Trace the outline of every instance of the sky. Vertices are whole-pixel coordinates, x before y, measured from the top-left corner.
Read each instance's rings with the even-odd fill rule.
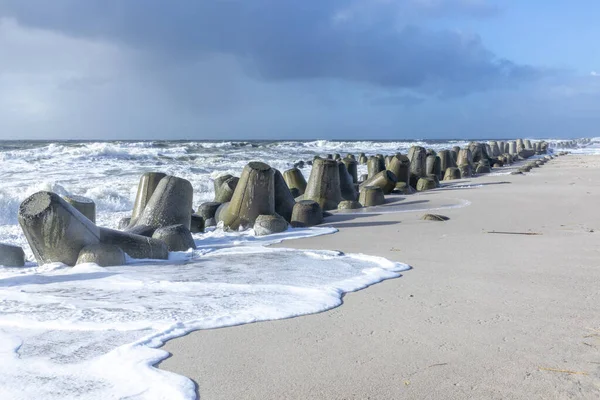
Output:
[[[0,0],[0,139],[337,139],[552,138],[596,137],[600,121],[600,23],[600,2],[596,0],[509,1],[477,0],[9,0]]]

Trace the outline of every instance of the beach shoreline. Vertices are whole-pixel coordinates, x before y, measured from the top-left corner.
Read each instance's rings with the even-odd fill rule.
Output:
[[[593,212],[600,186],[595,177],[600,164],[600,156],[567,155],[553,160],[525,175],[482,176],[469,181],[479,187],[436,190],[409,196],[399,203],[417,200],[450,205],[458,199],[468,201],[471,205],[433,211],[451,218],[447,222],[420,221],[424,211],[333,216],[324,223],[340,229],[333,235],[284,242],[275,246],[302,249],[324,249],[380,256],[413,266],[403,276],[345,296],[343,305],[330,311],[288,319],[196,332],[168,342],[163,348],[173,354],[158,367],[186,376],[197,382],[201,399],[290,399],[303,398],[348,399],[437,398],[453,399],[476,398],[591,398],[600,396],[600,327],[594,302],[600,295],[594,284],[600,277],[595,235],[600,234],[600,215]]]

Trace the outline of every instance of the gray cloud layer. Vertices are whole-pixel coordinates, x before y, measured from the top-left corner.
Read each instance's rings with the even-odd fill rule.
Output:
[[[313,1],[277,0],[204,1],[184,0],[169,2],[161,0],[82,0],[5,0],[0,10],[3,15],[14,17],[23,24],[60,31],[71,35],[104,39],[140,50],[156,58],[150,63],[187,63],[216,54],[228,54],[235,57],[250,77],[270,81],[309,79],[339,79],[388,87],[407,88],[435,94],[462,94],[529,80],[539,76],[539,71],[498,57],[484,47],[478,37],[451,31],[433,31],[416,25],[424,20],[458,14],[479,17],[491,16],[498,11],[487,3],[473,0],[405,1],[359,1],[335,0]]]
[[[587,77],[577,81],[498,57],[484,45],[477,35],[436,27],[466,18],[495,18],[503,11],[485,0],[19,0],[0,0],[0,138],[95,138],[112,139],[135,138],[361,138],[527,136],[536,126],[562,133],[577,114],[577,127],[591,129],[600,117],[594,112],[600,88]]]

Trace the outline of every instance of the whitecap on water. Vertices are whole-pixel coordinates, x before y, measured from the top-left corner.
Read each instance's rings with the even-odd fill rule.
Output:
[[[343,293],[360,289],[385,279],[398,277],[409,266],[377,257],[328,251],[310,251],[266,247],[266,245],[286,239],[334,233],[334,228],[291,229],[281,234],[256,238],[251,231],[232,233],[215,230],[195,236],[199,250],[172,254],[168,262],[140,261],[124,266],[102,268],[94,264],[85,264],[71,268],[58,264],[20,268],[0,268],[0,399],[57,399],[74,398],[97,399],[131,398],[140,399],[187,399],[195,397],[195,388],[190,379],[151,367],[168,355],[158,348],[167,340],[197,330],[292,317],[327,310],[340,305]]]

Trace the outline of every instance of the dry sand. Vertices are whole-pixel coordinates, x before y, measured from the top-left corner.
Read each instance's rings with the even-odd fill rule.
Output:
[[[409,196],[404,201],[428,200],[428,204],[451,204],[462,198],[472,203],[465,208],[436,211],[451,218],[448,222],[420,221],[421,212],[331,217],[339,234],[282,243],[281,247],[329,249],[378,255],[410,264],[414,268],[400,277],[345,296],[343,305],[328,312],[290,319],[196,332],[165,344],[165,349],[174,354],[159,367],[190,377],[198,383],[201,399],[600,399],[600,210],[600,156],[569,156],[554,160],[524,176],[491,176],[472,179],[472,184],[507,182],[469,189],[440,190]],[[493,234],[488,231],[534,232],[540,235]]]

